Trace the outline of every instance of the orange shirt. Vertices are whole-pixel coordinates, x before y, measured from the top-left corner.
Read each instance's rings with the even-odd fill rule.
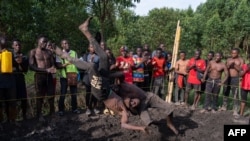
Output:
[[[250,90],[250,71],[248,71],[242,76],[241,87],[242,89],[246,90]],[[243,64],[242,67],[242,68],[244,72],[247,68],[248,67],[247,64]]]
[[[125,77],[125,81],[131,84],[133,83],[133,78],[132,76],[133,72],[132,68],[134,65],[133,59],[130,57],[123,58],[125,57],[122,56],[120,56],[116,58],[116,65],[119,69],[119,70],[123,71]]]
[[[165,58],[162,57],[162,58],[153,57],[152,62],[154,68],[153,72],[153,76],[154,78],[160,76],[164,76],[165,73],[164,70],[166,62]]]
[[[189,67],[193,65],[194,64],[196,64],[196,67],[202,71],[204,72],[206,68],[206,64],[205,60],[201,59],[195,60],[195,58],[191,58],[189,61],[187,66]],[[188,76],[188,78],[187,82],[193,84],[199,84],[197,85],[201,84],[201,82],[197,77],[197,70],[193,68],[189,71]]]

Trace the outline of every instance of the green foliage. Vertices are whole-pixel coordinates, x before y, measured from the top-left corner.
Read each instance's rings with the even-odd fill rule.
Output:
[[[34,73],[35,75],[34,71],[28,71],[26,75],[25,76],[26,85],[28,86],[34,83]]]
[[[195,48],[201,48],[206,52],[209,50],[222,51],[226,54],[231,47],[239,47],[247,53],[250,52],[248,48],[249,41],[250,23],[249,21],[250,17],[249,0],[208,0],[199,6],[195,12],[190,6],[187,10],[183,10],[168,8],[152,9],[147,16],[138,16],[128,8],[134,7],[134,2],[145,2],[138,0],[65,0],[59,1],[45,0],[41,1],[33,0],[18,1],[10,0],[0,0],[0,33],[7,35],[10,39],[19,38],[22,42],[25,53],[35,47],[36,39],[40,34],[44,34],[59,45],[61,39],[68,38],[73,49],[80,53],[89,45],[87,41],[78,29],[78,26],[90,15],[94,15],[90,28],[93,33],[100,32],[104,40],[111,49],[117,54],[119,46],[126,45],[131,49],[137,46],[145,44],[149,44],[153,50],[161,43],[167,44],[167,50],[171,51],[173,47],[177,21],[180,20],[180,24],[182,28],[180,44],[180,50],[186,50],[190,56]]]
[[[39,1],[34,0],[16,1],[2,0],[0,3],[0,32],[7,35],[10,39],[17,38],[21,40],[24,48],[22,49],[26,52],[35,47],[37,37],[42,34],[48,36],[49,39],[59,44],[61,39],[65,38],[69,39],[72,48],[78,51],[83,50],[80,48],[83,44],[87,44],[86,40],[83,40],[82,35],[78,29],[78,25],[88,16],[85,10],[85,4],[81,1],[67,0],[69,1],[53,1],[49,0]]]

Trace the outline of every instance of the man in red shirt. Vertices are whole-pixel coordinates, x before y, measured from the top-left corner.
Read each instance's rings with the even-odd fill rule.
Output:
[[[163,98],[162,95],[164,92],[163,93],[164,87],[164,82],[165,72],[168,70],[166,64],[165,66],[166,62],[166,61],[162,54],[162,50],[163,49],[159,48],[156,50],[155,57],[154,56],[152,60],[153,70],[153,90],[152,90],[155,94],[159,95],[159,97]]]
[[[195,56],[192,58],[190,60],[187,66],[188,77],[186,89],[185,94],[185,104],[187,105],[189,93],[191,89],[193,89],[195,90],[195,94],[193,104],[191,108],[193,111],[198,105],[198,103],[200,99],[201,95],[200,91],[202,75],[204,72],[206,68],[206,65],[205,60],[201,59],[201,52],[200,50],[196,50],[195,52]]]
[[[133,71],[132,69],[134,65],[134,62],[132,58],[128,56],[128,50],[126,46],[122,46],[120,49],[121,56],[117,57],[116,60],[116,66],[121,72],[122,70],[125,76],[125,81],[131,84],[133,83],[133,75],[132,77]]]
[[[243,116],[244,111],[246,104],[247,99],[247,95],[250,91],[250,64],[243,64],[242,67],[242,71],[240,73],[241,78],[242,76],[241,87],[241,98],[240,111],[240,115]],[[250,59],[250,56],[248,56],[248,59]]]
[[[242,76],[241,85],[241,96],[240,111],[240,115],[236,115],[234,118],[234,122],[240,123],[243,124],[250,124],[250,119],[246,117],[244,117],[244,112],[247,100],[247,96],[250,91],[250,63],[246,64],[243,64],[241,68],[240,75],[241,78]],[[247,58],[250,60],[250,54]]]

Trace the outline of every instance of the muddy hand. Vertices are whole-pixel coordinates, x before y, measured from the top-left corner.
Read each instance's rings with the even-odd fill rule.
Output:
[[[149,134],[149,129],[147,127],[143,127],[143,130],[142,131],[147,134]]]

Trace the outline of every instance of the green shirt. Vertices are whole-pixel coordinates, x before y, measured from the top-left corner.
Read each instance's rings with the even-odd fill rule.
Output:
[[[78,73],[78,69],[77,68],[74,64],[69,64],[71,65],[67,65],[66,68],[62,68],[60,72],[60,77],[66,78],[66,72],[73,72]],[[69,56],[73,58],[77,58],[77,53],[75,51],[71,50],[69,52]],[[61,63],[64,64],[69,63],[69,61],[65,59],[60,58]]]

